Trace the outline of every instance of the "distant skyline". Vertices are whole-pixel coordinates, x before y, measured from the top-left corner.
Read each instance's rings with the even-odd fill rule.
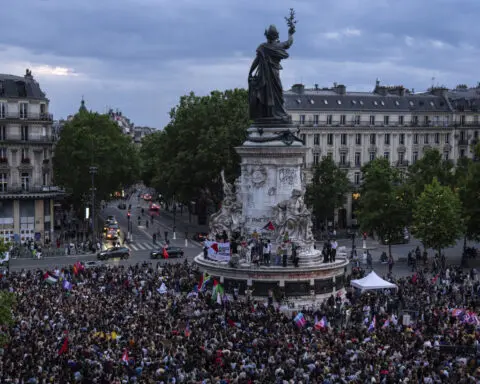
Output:
[[[371,91],[377,78],[385,85],[400,85],[420,91],[425,90],[433,84],[453,88],[458,84],[476,85],[480,79],[477,68],[480,55],[480,31],[475,28],[480,10],[480,2],[476,0],[395,1],[391,0],[275,0],[226,2],[222,0],[112,0],[72,2],[61,0],[24,0],[11,2],[3,10],[0,28],[0,49],[2,53],[0,72],[23,76],[26,68],[30,68],[51,102],[50,109],[56,119],[64,118],[77,111],[83,96],[89,109],[104,112],[109,108],[118,109],[136,125],[162,129],[169,121],[169,112],[183,95],[192,91],[202,96],[216,89],[222,90],[247,86],[247,74],[257,46],[264,40],[263,31],[272,23],[278,27],[281,39],[288,38],[284,19],[291,7],[295,8],[298,21],[294,44],[290,50],[290,59],[283,61],[282,82],[287,90],[294,83],[303,83],[306,87],[331,86],[334,82],[345,84],[348,90]]]

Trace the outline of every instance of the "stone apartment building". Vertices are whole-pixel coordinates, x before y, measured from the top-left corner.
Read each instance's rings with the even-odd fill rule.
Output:
[[[455,162],[461,156],[472,156],[471,145],[478,139],[479,123],[480,89],[469,89],[463,86],[451,91],[444,88],[434,88],[424,93],[414,93],[401,86],[386,87],[377,82],[372,92],[347,92],[346,86],[336,84],[331,88],[318,88],[307,89],[301,84],[294,85],[291,90],[285,92],[285,103],[294,123],[298,128],[300,137],[310,149],[305,158],[305,172],[307,179],[312,175],[311,171],[313,166],[319,163],[324,156],[329,156],[342,168],[347,171],[353,186],[353,191],[348,197],[345,208],[339,209],[334,219],[340,228],[356,224],[355,213],[356,200],[359,196],[355,189],[359,187],[362,181],[361,166],[379,156],[386,158],[396,167],[403,170],[420,159],[427,148],[436,148],[442,153],[444,158]]]
[[[53,185],[52,175],[52,155],[54,140],[52,132],[52,116],[49,112],[49,101],[28,68],[24,77],[0,74],[0,238],[9,241],[24,241],[30,239],[35,239],[42,242],[53,237],[54,199],[62,194],[61,190]]]

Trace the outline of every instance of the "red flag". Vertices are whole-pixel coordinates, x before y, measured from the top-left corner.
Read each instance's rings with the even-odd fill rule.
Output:
[[[270,220],[263,228],[264,230],[268,230],[273,231],[275,230],[275,228],[272,222]]]
[[[165,246],[163,249],[163,257],[166,259],[168,259],[169,256],[167,250]]]
[[[435,284],[437,281],[440,275],[438,273],[432,280],[432,284]]]
[[[212,249],[217,253],[218,253],[218,245],[217,243],[213,243],[211,246]]]
[[[61,347],[58,352],[58,354],[59,356],[68,351],[68,335],[66,335]]]
[[[127,364],[128,365],[129,360],[128,351],[129,350],[125,349],[121,359],[121,361]]]

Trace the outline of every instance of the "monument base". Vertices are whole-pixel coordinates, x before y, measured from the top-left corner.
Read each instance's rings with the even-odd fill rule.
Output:
[[[313,263],[296,267],[290,264],[286,267],[273,265],[267,266],[258,266],[241,261],[236,268],[231,267],[228,262],[219,262],[207,259],[201,254],[194,258],[194,261],[201,271],[213,276],[223,284],[226,294],[232,294],[236,287],[240,295],[249,295],[253,298],[265,298],[269,296],[269,291],[273,292],[276,299],[282,298],[290,303],[296,303],[300,305],[319,303],[333,295],[344,293],[346,268],[349,264],[347,258],[340,258],[331,263]]]

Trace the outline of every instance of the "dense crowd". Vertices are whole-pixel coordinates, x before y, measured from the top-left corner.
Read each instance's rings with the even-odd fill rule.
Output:
[[[397,292],[358,293],[350,291],[343,297],[332,297],[319,307],[300,309],[307,322],[300,326],[293,321],[297,313],[285,310],[275,302],[271,305],[261,301],[224,296],[221,304],[211,298],[211,288],[204,291],[194,289],[198,281],[192,265],[184,264],[146,265],[89,269],[75,267],[63,270],[14,273],[1,279],[1,288],[16,293],[15,323],[9,331],[10,340],[0,351],[0,383],[7,383],[254,383],[448,383],[477,383],[480,379],[476,356],[479,335],[475,321],[466,321],[462,314],[473,314],[477,309],[477,298],[480,286],[475,275],[463,275],[460,271],[448,270],[432,279],[419,273],[413,277],[395,281],[399,288]],[[411,325],[402,325],[403,313],[410,314]]]

